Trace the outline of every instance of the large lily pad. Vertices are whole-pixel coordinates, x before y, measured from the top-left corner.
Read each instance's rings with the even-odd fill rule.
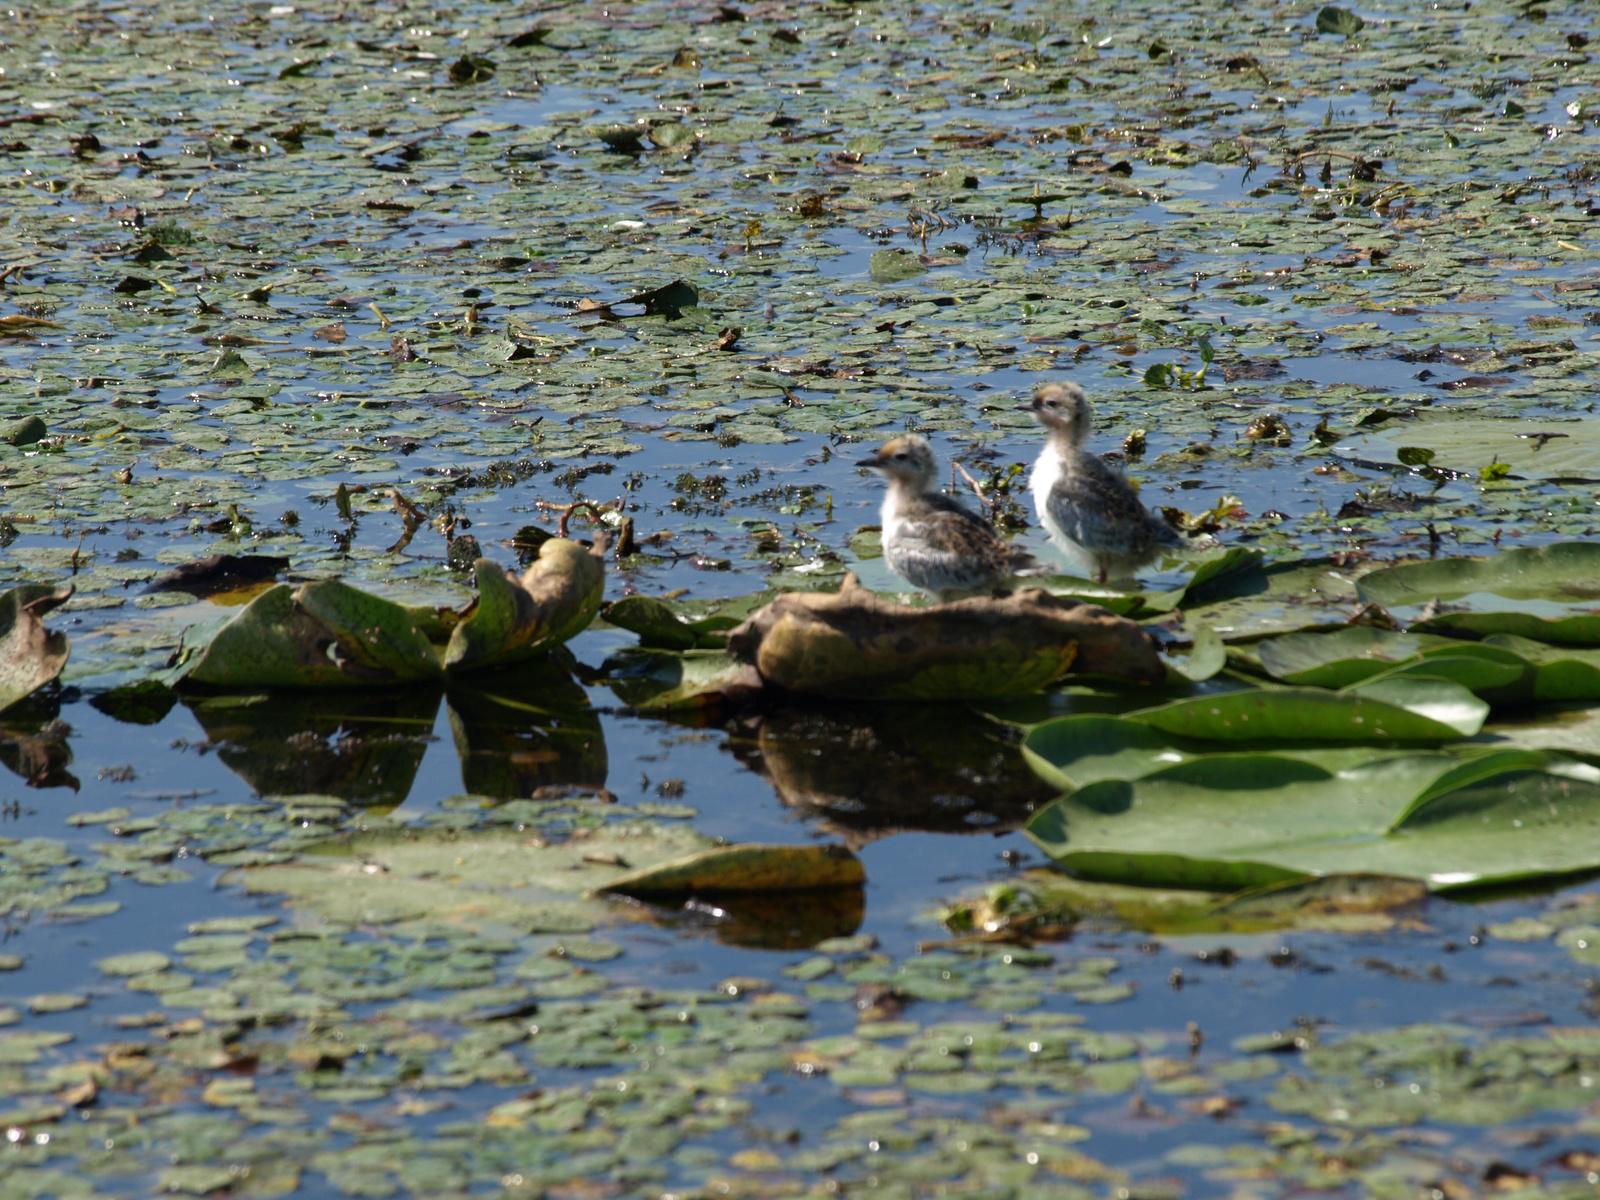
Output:
[[[1306,761],[1268,754],[1216,755],[1164,768],[1136,780],[1103,780],[1059,800],[1030,821],[1028,832],[1054,859],[1082,875],[1128,883],[1232,889],[1320,874],[1363,870],[1419,878],[1438,889],[1587,869],[1600,863],[1600,771],[1556,762],[1537,752],[1503,750],[1462,758],[1439,753],[1380,756],[1362,765],[1333,772]]]
[[[1600,420],[1590,417],[1571,420],[1466,417],[1441,415],[1350,437],[1333,446],[1333,454],[1382,466],[1409,465],[1417,460],[1405,450],[1423,449],[1433,452],[1426,466],[1476,475],[1497,462],[1515,476],[1541,480],[1600,481]]]
[[[224,688],[261,687],[355,687],[438,678],[443,673],[439,657],[413,614],[403,607],[335,580],[299,585],[280,584],[261,594],[226,624],[190,660],[183,678],[187,684]]]
[[[1498,634],[1515,636],[1552,644],[1580,646],[1600,646],[1600,615],[1584,613],[1558,617],[1544,617],[1518,612],[1452,612],[1440,614],[1414,623],[1408,629],[1413,634],[1435,633],[1458,638],[1483,638]]]
[[[1128,714],[1129,718],[1181,737],[1202,740],[1257,743],[1318,741],[1339,742],[1443,741],[1478,732],[1489,707],[1459,685],[1446,680],[1415,679],[1385,681],[1340,692],[1309,688],[1248,689],[1177,700],[1165,705]]]
[[[1600,599],[1600,542],[1568,542],[1512,550],[1484,558],[1463,557],[1408,563],[1371,572],[1360,579],[1357,586],[1361,599],[1389,606],[1420,605],[1432,600],[1452,601],[1474,594],[1487,593],[1509,599],[1536,600],[1575,603]]]
[[[329,847],[330,853],[309,855],[292,863],[243,869],[236,877],[250,893],[285,893],[291,902],[327,919],[382,924],[425,918],[475,927],[515,927],[530,930],[585,931],[615,911],[605,901],[584,899],[584,893],[603,887],[635,868],[671,860],[710,846],[709,840],[680,825],[640,824],[597,830],[585,836],[550,843],[509,832],[483,832],[459,836],[443,831],[419,835],[376,835]]]

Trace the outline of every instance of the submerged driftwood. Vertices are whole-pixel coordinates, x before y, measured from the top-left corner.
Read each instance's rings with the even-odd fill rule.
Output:
[[[841,698],[952,699],[1013,695],[1043,688],[1071,671],[1149,683],[1163,682],[1167,673],[1152,639],[1135,623],[1096,606],[1029,589],[998,597],[977,597],[921,609],[900,605],[863,587],[854,574],[847,574],[838,593],[791,593],[780,596],[729,633],[728,647],[734,658],[754,666],[766,685],[795,693]]]

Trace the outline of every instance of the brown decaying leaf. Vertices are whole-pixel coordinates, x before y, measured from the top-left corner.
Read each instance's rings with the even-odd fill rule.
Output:
[[[68,659],[69,647],[65,634],[48,632],[43,623],[43,616],[71,598],[75,590],[70,584],[60,589],[44,584],[25,584],[0,594],[0,709],[6,708],[58,677]]]
[[[1138,625],[1098,607],[1028,589],[999,597],[978,597],[920,609],[899,605],[864,588],[853,573],[846,575],[839,593],[789,593],[770,603],[729,634],[729,650],[738,660],[753,664],[768,685],[792,692],[840,697],[966,698],[1015,694],[1041,688],[1072,669],[1146,683],[1161,682],[1166,672],[1152,641]]]
[[[343,343],[347,337],[346,327],[342,321],[337,321],[318,328],[310,334],[313,338],[336,344]]]

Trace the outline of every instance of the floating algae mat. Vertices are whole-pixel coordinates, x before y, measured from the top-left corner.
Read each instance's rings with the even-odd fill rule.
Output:
[[[7,198],[0,233],[0,593],[0,1059],[0,1196],[1031,1197],[1587,1195],[1596,1166],[1596,680],[1595,307],[1593,14],[1569,3],[1162,6],[665,5],[177,4],[30,6],[8,16],[0,57]],[[1140,683],[1057,653],[1017,697],[979,671],[912,702],[808,683],[728,635],[782,594],[904,593],[879,556],[878,493],[848,445],[914,429],[979,482],[1002,528],[1051,563],[1024,486],[1040,436],[1019,403],[1043,379],[1078,380],[1095,400],[1094,450],[1120,450],[1146,501],[1226,549],[1154,569],[1133,592],[1052,576],[1045,590],[1143,626]],[[531,619],[529,569],[603,538],[605,573],[548,623]]]

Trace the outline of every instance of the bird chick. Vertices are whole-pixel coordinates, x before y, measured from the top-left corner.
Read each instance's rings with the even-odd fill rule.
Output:
[[[1029,480],[1038,517],[1059,549],[1103,584],[1111,578],[1125,581],[1166,551],[1181,551],[1190,548],[1182,535],[1144,505],[1122,474],[1099,456],[1082,449],[1091,431],[1092,409],[1083,389],[1071,382],[1041,384],[1028,407],[1048,433]]]
[[[888,441],[876,454],[856,464],[879,471],[889,483],[882,507],[882,544],[886,562],[897,575],[944,601],[962,593],[1003,586],[1018,575],[1047,573],[1030,555],[1004,541],[989,524],[957,502],[935,490],[936,465],[931,446],[924,437],[908,434]]]

